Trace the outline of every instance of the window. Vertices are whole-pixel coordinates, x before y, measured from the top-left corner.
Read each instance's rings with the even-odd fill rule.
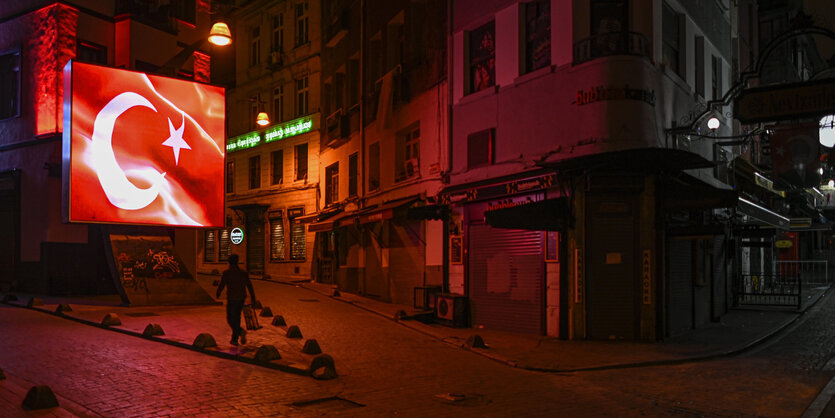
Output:
[[[260,50],[261,46],[260,39],[260,26],[255,26],[251,29],[250,40],[250,66],[254,66],[260,64]]]
[[[219,236],[219,261],[223,262],[228,260],[230,253],[230,233],[228,229],[221,229]],[[231,225],[231,219],[227,217],[226,226]]]
[[[284,120],[284,86],[282,85],[274,88],[273,93],[273,115],[276,123]]]
[[[295,179],[296,181],[303,180],[307,180],[308,168],[308,144],[300,144],[295,147],[295,164],[296,168]]]
[[[679,75],[683,76],[683,66],[680,65],[680,38],[681,32],[679,15],[666,3],[664,3],[662,17],[662,32],[663,44],[662,55],[664,64],[674,72]]]
[[[302,116],[308,114],[309,90],[309,77],[304,77],[296,80],[297,106],[297,116]]]
[[[704,41],[704,37],[700,36],[696,36],[694,43],[694,53],[695,57],[694,61],[695,65],[694,71],[695,81],[695,93],[703,98],[705,97],[705,62]]]
[[[273,16],[272,21],[272,40],[271,51],[275,52],[279,52],[283,51],[284,40],[283,23],[283,14],[280,14]]]
[[[171,15],[174,18],[192,25],[196,25],[196,0],[172,0],[169,4]]]
[[[260,156],[254,156],[249,159],[249,189],[255,189],[260,187],[260,179],[261,175],[260,162]]]
[[[217,230],[205,230],[204,249],[204,262],[215,262],[216,248],[216,244]]]
[[[420,175],[419,164],[420,132],[419,126],[411,129],[397,136],[396,143],[396,150],[395,165],[396,181],[400,181]]]
[[[493,164],[494,160],[494,147],[495,143],[494,136],[494,128],[481,131],[468,135],[467,154],[467,168],[473,168]]]
[[[235,168],[235,165],[233,161],[228,161],[226,167],[226,193],[234,193]]]
[[[335,204],[338,200],[339,166],[338,162],[326,167],[325,178],[325,206]]]
[[[712,56],[712,100],[716,100],[722,98],[722,63],[720,58],[716,56]]]
[[[88,41],[78,40],[77,47],[77,53],[76,60],[86,62],[107,65],[107,47],[93,43]]]
[[[19,107],[20,95],[19,91],[20,81],[20,53],[16,51],[11,53],[0,55],[0,119],[10,118],[19,115]]]
[[[304,260],[306,257],[306,244],[305,225],[295,220],[295,217],[289,217],[289,209],[288,211],[288,215],[290,226],[291,243],[290,260]],[[303,215],[303,208],[300,208],[293,211],[299,216]]]
[[[627,0],[592,0],[590,6],[591,21],[590,26],[592,36],[615,33],[619,33],[628,31],[628,13]],[[607,37],[607,40],[617,38],[611,38]]]
[[[277,185],[283,183],[283,171],[284,167],[283,162],[283,150],[278,150],[271,153],[271,174],[272,172],[271,181],[271,185]]]
[[[495,85],[495,23],[492,21],[468,33],[469,47],[469,62],[470,92],[477,92]]]
[[[349,197],[357,196],[358,190],[358,153],[354,153],[349,156],[349,170],[348,177]]]
[[[550,0],[536,0],[528,3],[524,3],[525,13],[525,71],[530,72],[550,65],[551,46],[550,13]]]
[[[296,28],[296,46],[299,46],[308,43],[308,18],[307,14],[308,8],[308,1],[306,1],[295,4]]]
[[[369,145],[369,191],[375,191],[380,189],[380,145],[379,142]]]
[[[275,217],[270,219],[270,261],[280,261],[285,260],[285,238],[284,219],[281,217]]]

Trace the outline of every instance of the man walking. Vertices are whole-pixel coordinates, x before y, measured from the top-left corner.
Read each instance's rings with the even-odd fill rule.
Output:
[[[228,287],[227,294],[227,321],[232,330],[231,344],[237,346],[239,337],[241,338],[241,343],[246,344],[246,330],[241,328],[241,315],[246,297],[246,290],[248,289],[253,305],[257,304],[253,286],[247,272],[238,267],[239,257],[237,254],[231,254],[228,259],[229,268],[222,273],[222,277],[218,287],[216,297],[219,298],[224,287]]]

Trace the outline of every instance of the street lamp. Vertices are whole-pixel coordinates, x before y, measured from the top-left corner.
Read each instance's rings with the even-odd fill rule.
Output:
[[[270,122],[267,113],[262,111],[263,112],[259,112],[256,118],[256,123],[260,126],[265,126],[269,125]]]
[[[212,27],[208,39],[210,43],[220,46],[225,46],[230,44],[232,40],[231,37],[231,32],[227,24],[223,22],[215,22]]]
[[[720,122],[718,118],[716,117],[712,117],[707,121],[707,126],[710,130],[715,132],[719,127],[720,126]]]

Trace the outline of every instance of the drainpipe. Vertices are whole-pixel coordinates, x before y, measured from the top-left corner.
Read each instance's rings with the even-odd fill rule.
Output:
[[[447,165],[445,174],[442,178],[442,183],[449,183],[443,177],[449,178],[453,167],[453,160],[452,156],[453,150],[452,140],[453,130],[453,113],[452,109],[453,93],[453,61],[454,57],[453,50],[453,31],[452,26],[453,18],[453,0],[447,0],[447,60],[446,73],[448,94],[447,99],[447,125],[448,129],[447,136]],[[443,222],[442,247],[443,254],[442,273],[442,290],[445,294],[449,292],[450,251],[449,244],[450,237],[449,230],[452,211],[450,206],[450,210],[442,218]]]

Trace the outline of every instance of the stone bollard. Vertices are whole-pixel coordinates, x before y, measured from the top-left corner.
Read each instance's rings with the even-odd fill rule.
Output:
[[[394,320],[397,321],[403,320],[403,319],[407,317],[407,315],[405,311],[403,310],[398,310],[394,315]]]
[[[57,306],[55,312],[59,314],[61,314],[72,311],[72,309],[69,304],[64,303]]]
[[[144,330],[143,332],[143,336],[148,337],[161,335],[165,335],[161,325],[157,324],[148,324]]]
[[[295,338],[299,339],[303,338],[300,330],[298,326],[294,325],[290,326],[286,333],[286,337],[291,338]]]
[[[477,334],[470,336],[466,341],[465,346],[471,348],[488,348],[484,342],[481,336]]]
[[[332,357],[326,354],[322,354],[315,357],[311,362],[309,370],[311,376],[318,380],[328,380],[336,378],[337,376],[335,369],[334,361]]]
[[[212,286],[216,287],[219,286],[219,282],[218,280],[214,280],[212,283]]]
[[[211,334],[207,333],[200,333],[195,339],[192,345],[193,347],[202,349],[207,348],[217,347],[216,341]]]
[[[281,359],[281,357],[278,351],[275,346],[271,345],[264,345],[259,347],[254,357],[257,362],[267,363],[269,361]]]
[[[303,353],[308,354],[321,354],[322,352],[317,340],[313,339],[307,339],[302,350]]]
[[[272,325],[279,326],[286,326],[286,322],[283,317],[284,316],[278,315],[273,318]]]
[[[265,308],[261,309],[260,316],[263,317],[271,317],[274,315],[269,307],[263,307]]]
[[[31,297],[27,303],[27,307],[43,306],[44,304],[43,300],[41,298],[35,297]]]
[[[120,319],[116,313],[108,313],[103,319],[101,323],[102,325],[107,326],[118,326],[122,324]]]
[[[253,306],[252,304],[253,309],[261,309],[263,308],[262,304],[260,300],[256,300],[254,304],[253,302]]]
[[[40,386],[35,386],[30,389],[22,403],[23,408],[27,410],[34,410],[50,408],[59,406],[58,402],[52,390],[47,385],[38,385]]]
[[[337,289],[336,288],[333,292],[333,296],[336,297],[342,296],[341,295],[341,294],[339,290]]]

